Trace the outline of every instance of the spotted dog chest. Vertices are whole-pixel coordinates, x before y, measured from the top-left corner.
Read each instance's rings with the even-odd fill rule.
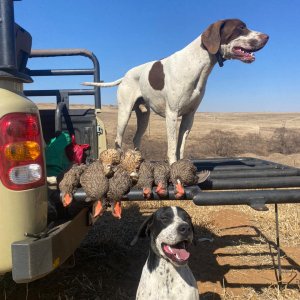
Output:
[[[156,268],[151,272],[149,269],[148,260],[143,269],[141,278],[139,286],[136,297],[137,300],[142,300],[146,299],[153,300],[178,300],[176,299],[185,300],[198,300],[199,296],[196,281],[190,269],[187,265],[180,267],[175,267],[164,259],[161,258]]]

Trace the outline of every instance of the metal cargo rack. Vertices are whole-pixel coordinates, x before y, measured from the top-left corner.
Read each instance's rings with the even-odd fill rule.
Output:
[[[278,267],[278,282],[282,283],[280,243],[278,209],[278,204],[296,203],[300,203],[300,169],[256,158],[237,157],[235,158],[215,158],[196,160],[193,161],[199,172],[206,170],[210,170],[210,176],[208,180],[196,186],[186,187],[184,199],[193,201],[195,205],[200,206],[243,205],[248,205],[256,210],[263,211],[269,210],[265,204],[275,204],[276,239]],[[132,190],[124,197],[124,201],[148,201],[143,199],[143,194],[141,190]],[[85,195],[84,190],[80,189],[76,192],[74,199],[78,201],[84,201]],[[174,189],[170,185],[167,200],[175,199],[174,194]],[[153,200],[162,200],[156,193],[153,188]]]
[[[216,158],[197,160],[193,161],[199,172],[206,170],[210,170],[210,176],[207,181],[195,186],[185,187],[186,192],[183,199],[188,200],[192,200],[195,204],[200,206],[217,205],[248,205],[257,210],[267,210],[265,204],[292,203],[300,203],[300,169],[264,160],[254,158],[238,157],[236,158]],[[124,201],[145,201],[141,190],[132,189],[124,198]],[[73,198],[78,201],[84,201],[85,197],[85,193],[82,189],[78,189]],[[169,195],[164,199],[175,200],[173,187],[169,185]],[[153,200],[163,200],[156,193],[153,188]]]
[[[101,95],[99,86],[92,89],[63,89],[41,90],[25,90],[24,94],[29,97],[47,97],[51,96],[56,98],[56,108],[40,110],[40,114],[44,138],[47,144],[58,132],[67,131],[71,134],[75,134],[78,143],[91,145],[91,149],[86,151],[87,157],[93,159],[98,158],[98,137],[103,133],[104,129],[97,125],[96,116],[100,112],[101,106]],[[100,65],[96,56],[89,50],[78,48],[72,49],[52,49],[32,50],[30,54],[30,59],[56,57],[84,57],[92,62],[92,68],[70,69],[51,69],[31,70],[27,69],[27,75],[34,77],[70,76],[87,75],[93,75],[93,81],[100,82]],[[94,101],[94,109],[70,109],[70,97],[74,96],[92,96]]]

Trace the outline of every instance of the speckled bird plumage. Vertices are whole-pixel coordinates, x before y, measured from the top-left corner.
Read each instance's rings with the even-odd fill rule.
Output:
[[[109,184],[108,199],[112,202],[113,210],[113,215],[118,218],[121,218],[121,201],[123,196],[128,193],[136,180],[138,180],[138,175],[137,173],[139,169],[143,159],[140,151],[136,150],[128,150],[122,155],[120,163],[115,169],[115,173],[109,180]]]
[[[108,149],[103,151],[102,151],[99,156],[99,160],[100,160],[103,166],[105,175],[109,177],[113,175],[113,168],[120,163],[121,156],[121,152],[119,150],[113,149]]]
[[[80,183],[80,177],[82,174],[86,169],[86,165],[82,164],[81,165],[75,164],[74,163],[71,168],[62,175],[62,173],[59,177],[63,179],[58,179],[58,182],[59,180],[58,187],[62,194],[62,199],[64,203],[64,197],[67,193],[72,198],[73,195],[77,189]],[[68,205],[69,203],[68,204],[64,204],[64,206]]]
[[[197,169],[194,165],[191,160],[186,159],[182,159],[175,162],[173,163],[170,168],[170,178],[174,186],[176,183],[178,179],[183,185],[188,186],[194,185],[198,183]]]
[[[128,172],[121,167],[119,165],[116,170],[112,178],[109,179],[109,190],[107,195],[109,199],[113,201],[117,201],[121,200],[122,197],[129,192],[132,185],[132,181]]]
[[[139,189],[143,189],[144,197],[148,199],[151,197],[152,188],[154,183],[154,173],[153,175],[154,168],[154,164],[148,161],[143,161],[140,166],[138,174],[138,180],[135,186],[135,188]]]
[[[156,186],[160,186],[165,192],[162,194],[161,194],[157,191],[160,195],[161,196],[166,196],[167,194],[167,189],[170,177],[170,167],[168,163],[164,161],[154,162],[154,169],[153,173],[154,177],[154,183]]]
[[[87,196],[86,200],[87,202],[92,201],[96,201],[100,199],[105,196],[108,191],[109,186],[108,179],[105,175],[104,170],[102,163],[98,160],[89,165],[85,171],[81,176],[80,179],[80,183]]]
[[[143,160],[143,158],[141,152],[138,150],[128,150],[122,155],[120,163],[123,169],[130,173],[134,172],[138,173],[138,171]]]

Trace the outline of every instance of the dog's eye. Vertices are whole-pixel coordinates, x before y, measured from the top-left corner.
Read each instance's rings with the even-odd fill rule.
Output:
[[[244,30],[246,28],[245,25],[240,25],[239,28],[240,30]]]
[[[161,216],[161,221],[164,222],[168,222],[169,221],[169,217],[167,216]]]

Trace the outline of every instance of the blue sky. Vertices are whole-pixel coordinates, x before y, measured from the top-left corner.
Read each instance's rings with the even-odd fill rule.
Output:
[[[92,51],[99,58],[101,69],[101,78],[105,81],[112,81],[123,76],[126,71],[135,66],[148,61],[165,57],[182,48],[203,32],[208,25],[220,19],[231,18],[238,18],[244,21],[250,29],[267,33],[271,38],[264,49],[256,54],[256,61],[250,65],[235,61],[227,61],[223,68],[215,67],[209,77],[205,96],[198,110],[205,112],[231,112],[238,111],[253,112],[257,111],[268,112],[300,112],[300,63],[298,52],[300,48],[299,30],[300,26],[300,0],[253,0],[249,1],[223,0],[148,0],[105,1],[100,0],[24,0],[15,2],[15,20],[33,36],[33,49],[66,48],[85,48]],[[80,81],[91,81],[91,76],[68,78],[36,78],[34,84],[26,85],[25,89],[81,88]],[[36,59],[30,61],[29,67],[33,69],[50,68],[70,68],[91,67],[89,61],[83,58],[62,58],[58,59]],[[116,88],[101,89],[102,104],[116,104]],[[89,98],[72,97],[73,103],[90,102]]]

